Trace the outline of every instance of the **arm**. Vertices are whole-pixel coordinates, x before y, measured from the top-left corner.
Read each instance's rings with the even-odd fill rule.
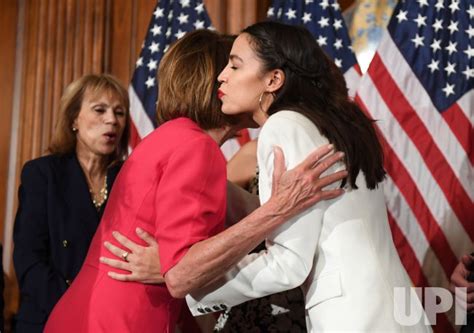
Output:
[[[237,153],[228,161],[227,166],[227,179],[233,183],[243,188],[248,189],[250,181],[255,177],[256,168],[257,164],[257,158],[256,154],[257,150],[257,140],[252,140],[247,143],[241,147]]]
[[[47,179],[35,162],[28,162],[22,170],[19,192],[19,204],[15,221],[13,238],[15,245],[13,255],[15,269],[22,297],[22,302],[28,300],[37,305],[47,316],[67,288],[67,283],[61,273],[54,268],[52,264],[47,211]]]
[[[214,237],[193,245],[190,250],[175,267],[171,268],[167,275],[167,285],[174,297],[182,297],[191,291],[211,283],[221,277],[225,272],[265,239],[270,232],[299,212],[319,201],[334,198],[342,194],[342,190],[321,190],[327,185],[340,180],[348,175],[346,171],[342,171],[320,178],[321,174],[344,156],[339,152],[323,159],[333,149],[329,144],[314,151],[303,162],[293,169],[288,171],[284,171],[284,159],[282,151],[278,147],[275,151],[275,166],[273,176],[273,195],[267,203],[235,225]],[[118,280],[157,283],[162,281],[157,259],[157,250],[153,247],[143,247],[131,242],[123,236],[117,233],[116,238],[119,243],[132,250],[128,264],[122,260],[115,260],[101,257],[102,262],[114,267],[132,272],[132,274],[118,274],[110,272],[110,276]],[[106,246],[119,258],[124,251],[110,244]],[[139,249],[141,255],[134,256],[134,248]],[[141,268],[148,267],[154,267],[147,270]],[[143,235],[138,234],[144,241]],[[189,280],[185,275],[189,273]]]
[[[319,178],[324,171],[330,166],[342,158],[342,153],[334,154],[322,162],[316,163],[322,158],[332,151],[332,146],[326,145],[313,152],[308,158],[291,171],[285,171],[282,150],[275,149],[275,163],[272,196],[265,204],[238,223],[215,236],[194,244],[182,259],[164,277],[169,290],[174,297],[183,297],[187,294],[214,282],[222,276],[242,258],[260,243],[269,233],[289,219],[319,201],[336,197],[343,193],[341,189],[321,191],[323,187],[347,176],[347,171],[340,171],[323,178]]]
[[[256,254],[247,255],[235,266],[218,283],[196,291],[187,296],[188,305],[195,315],[203,313],[203,309],[214,309],[224,306],[229,307],[250,300],[301,286],[311,272],[323,223],[323,218],[328,202],[320,202],[287,222],[271,233],[267,240],[267,250]],[[296,122],[291,123],[291,119],[275,118],[269,120],[260,135],[259,152],[260,180],[260,197],[263,203],[271,197],[271,178],[273,166],[273,154],[271,150],[271,145],[277,143],[283,148],[288,160],[289,167],[293,166],[307,155],[310,150],[327,142],[325,138],[317,134],[314,129],[303,126]],[[331,172],[341,169],[344,165],[340,164],[332,167]],[[337,187],[337,183],[331,186]]]

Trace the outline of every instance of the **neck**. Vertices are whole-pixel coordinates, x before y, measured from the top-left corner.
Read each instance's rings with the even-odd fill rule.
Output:
[[[225,126],[222,128],[206,130],[205,132],[220,146],[227,140],[235,135],[235,131],[229,126]]]
[[[253,120],[260,126],[258,127],[262,127],[266,121],[269,117],[268,114],[260,110],[257,110],[257,111],[253,113]]]
[[[108,157],[95,154],[89,151],[85,151],[81,149],[76,149],[76,154],[80,165],[91,187],[96,183],[100,182],[105,176],[107,167]]]

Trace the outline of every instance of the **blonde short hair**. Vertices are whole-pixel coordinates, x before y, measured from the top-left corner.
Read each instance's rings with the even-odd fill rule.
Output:
[[[124,130],[120,141],[116,151],[111,157],[111,161],[123,160],[127,156],[130,122],[129,108],[130,106],[128,92],[114,76],[107,74],[88,74],[74,81],[67,86],[61,98],[59,114],[52,140],[48,149],[49,153],[64,154],[74,152],[76,147],[76,136],[72,129],[74,120],[76,119],[80,111],[83,99],[86,91],[96,94],[105,93],[111,93],[117,96],[125,109],[126,113],[126,121]]]

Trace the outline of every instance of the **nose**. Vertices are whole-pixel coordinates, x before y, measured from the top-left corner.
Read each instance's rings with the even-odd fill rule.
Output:
[[[225,67],[218,76],[217,81],[222,84],[222,83],[227,81],[227,76],[226,71],[227,67]]]
[[[110,124],[114,125],[116,124],[118,120],[117,121],[117,116],[112,108],[109,108],[105,114],[105,122],[106,124]]]

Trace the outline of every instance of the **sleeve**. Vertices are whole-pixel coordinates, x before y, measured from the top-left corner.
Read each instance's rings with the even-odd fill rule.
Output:
[[[40,309],[47,316],[67,288],[67,283],[61,273],[54,268],[52,264],[47,211],[48,202],[47,183],[47,178],[41,171],[38,165],[34,162],[30,162],[24,165],[21,176],[21,184],[19,188],[19,204],[15,220],[14,231],[14,249],[13,253],[14,265],[21,293],[21,302],[28,302],[32,307]]]
[[[186,299],[192,313],[198,315],[223,308],[231,307],[249,300],[291,289],[300,286],[306,279],[311,271],[321,230],[324,213],[327,206],[327,202],[321,202],[282,225],[268,237],[266,243],[268,249],[257,254],[248,255],[227,273],[224,279],[217,284],[187,296]],[[300,123],[292,118],[278,117],[271,117],[265,125],[260,134],[258,146],[258,160],[260,169],[259,182],[261,203],[268,201],[271,195],[271,184],[273,169],[273,146],[278,145],[283,149],[287,168],[292,168],[299,163],[311,152],[316,148],[328,142],[311,123]]]
[[[207,137],[193,140],[184,145],[171,156],[163,172],[156,196],[156,238],[160,248],[160,258],[163,275],[179,261],[193,244],[222,231],[225,217],[226,199],[226,175],[225,160],[216,143]]]

